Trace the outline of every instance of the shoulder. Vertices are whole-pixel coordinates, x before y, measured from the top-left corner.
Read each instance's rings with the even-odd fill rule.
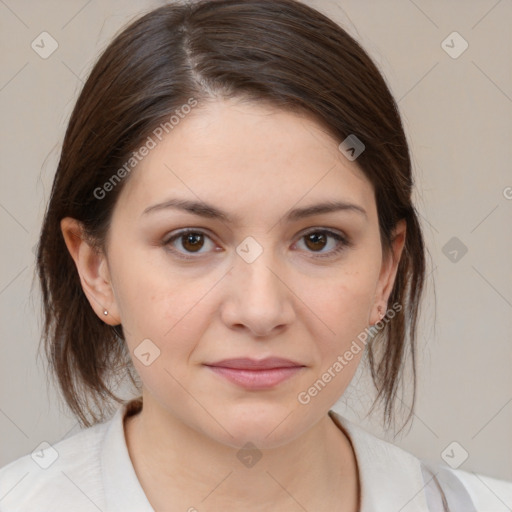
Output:
[[[414,455],[391,443],[379,438],[350,420],[331,410],[329,415],[344,431],[353,446],[358,466],[362,512],[368,512],[376,510],[388,512],[399,510],[403,512],[423,512],[428,510],[425,496],[423,489],[425,484],[419,460]]]
[[[447,483],[455,477],[464,488],[469,495],[476,511],[509,512],[512,508],[512,482],[484,475],[479,473],[445,467],[442,467],[444,479]],[[448,486],[449,491],[454,486]]]
[[[331,409],[330,415],[348,436],[354,448],[358,464],[362,489],[362,511],[376,510],[429,511],[435,512],[449,510],[453,512],[510,512],[512,508],[512,482],[450,467],[421,459],[394,444],[379,438]]]
[[[101,445],[110,422],[104,422],[85,429],[74,435],[52,444],[45,442],[40,445],[38,450],[18,458],[0,469],[0,511],[5,512],[32,512],[36,510],[50,510],[54,512],[74,510],[78,512],[101,509],[103,502],[101,472]]]

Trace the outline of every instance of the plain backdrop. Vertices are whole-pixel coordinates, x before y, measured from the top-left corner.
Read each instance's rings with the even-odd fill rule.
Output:
[[[429,252],[427,294],[422,308],[418,360],[418,399],[412,427],[395,437],[380,426],[378,413],[366,418],[373,392],[368,373],[362,365],[335,410],[380,436],[425,459],[444,464],[446,451],[466,460],[458,467],[512,481],[512,235],[512,31],[512,2],[491,0],[427,0],[333,1],[306,2],[331,16],[362,44],[377,63],[398,102],[412,151],[417,189],[415,196]],[[0,0],[1,65],[0,70],[1,142],[0,222],[1,226],[0,305],[1,309],[0,408],[1,466],[33,450],[43,441],[54,442],[79,430],[77,422],[59,400],[54,388],[48,386],[43,364],[37,353],[41,321],[38,288],[31,289],[34,272],[34,251],[69,115],[82,85],[97,56],[120,27],[163,1],[88,0]],[[44,60],[30,44],[46,31],[59,44],[57,50]]]

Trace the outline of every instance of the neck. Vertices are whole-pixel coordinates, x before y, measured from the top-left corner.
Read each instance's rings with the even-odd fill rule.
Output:
[[[293,440],[276,448],[241,453],[239,449],[218,442],[190,427],[144,398],[144,406],[141,411],[125,418],[125,434],[129,453],[137,476],[148,499],[155,510],[168,510],[171,502],[174,510],[197,511],[229,510],[266,511],[270,509],[285,512],[303,509],[311,511],[332,509],[353,512],[359,508],[359,483],[356,459],[349,439],[327,414],[309,430]]]

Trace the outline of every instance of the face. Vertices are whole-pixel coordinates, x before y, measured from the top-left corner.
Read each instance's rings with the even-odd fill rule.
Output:
[[[385,307],[397,267],[382,256],[374,191],[355,161],[348,161],[338,149],[339,143],[311,119],[256,104],[219,100],[189,114],[138,164],[120,194],[110,225],[106,256],[98,272],[113,293],[86,290],[91,303],[104,321],[101,302],[115,323],[122,323],[131,357],[144,385],[144,400],[158,405],[162,413],[224,444],[240,447],[249,439],[259,447],[275,447],[299,436],[320,420],[344,392],[354,374],[364,350],[354,354],[341,370],[335,364],[370,323],[378,322],[377,305]],[[293,368],[266,371],[223,369],[214,364],[227,359],[248,358],[258,360],[271,357],[287,359]],[[333,202],[352,205],[330,211],[306,211],[313,206]],[[320,378],[324,384],[315,392],[308,391]],[[331,368],[331,379],[321,378]]]

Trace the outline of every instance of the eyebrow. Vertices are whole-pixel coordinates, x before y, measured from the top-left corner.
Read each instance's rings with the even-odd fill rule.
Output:
[[[195,215],[212,219],[216,219],[228,223],[239,223],[239,218],[221,210],[214,206],[203,202],[180,199],[168,199],[170,200],[147,207],[143,212],[142,215],[167,209],[176,209],[185,211]],[[291,209],[284,217],[286,221],[294,221],[311,216],[340,211],[356,212],[367,218],[367,213],[361,206],[351,203],[343,201],[328,201],[306,207]]]

